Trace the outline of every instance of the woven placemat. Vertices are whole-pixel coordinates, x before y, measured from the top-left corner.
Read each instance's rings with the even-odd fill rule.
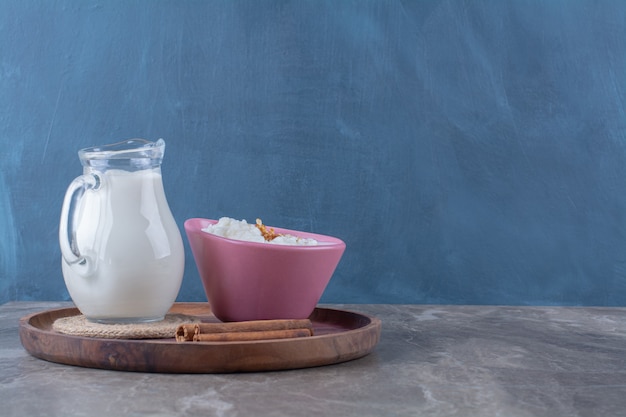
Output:
[[[195,317],[181,314],[167,314],[163,320],[154,322],[138,323],[105,324],[88,321],[84,315],[79,315],[60,318],[54,321],[52,329],[60,333],[78,336],[92,337],[114,339],[151,339],[174,338],[178,326],[184,323],[196,323],[201,321]]]

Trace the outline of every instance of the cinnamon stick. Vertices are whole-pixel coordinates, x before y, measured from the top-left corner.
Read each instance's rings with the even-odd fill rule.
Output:
[[[179,342],[189,341],[193,340],[195,332],[195,328],[193,324],[182,324],[177,327],[175,335],[176,340]]]
[[[180,342],[189,341],[210,340],[260,340],[260,338],[277,338],[310,336],[313,335],[313,328],[310,320],[306,319],[292,320],[264,320],[248,321],[225,323],[195,323],[179,325],[176,331],[176,340]],[[237,333],[256,333],[252,335],[242,336],[225,336],[203,337],[207,335],[214,335],[234,334]],[[301,336],[289,336],[290,332],[284,333],[267,333],[270,332],[284,332],[291,330],[306,330],[306,332],[297,333]],[[264,337],[261,333],[265,333]],[[202,334],[202,338],[198,337]]]
[[[202,333],[194,335],[193,341],[245,341],[264,340],[289,338],[308,337],[312,335],[309,329],[288,329],[286,330],[252,331],[215,333]]]

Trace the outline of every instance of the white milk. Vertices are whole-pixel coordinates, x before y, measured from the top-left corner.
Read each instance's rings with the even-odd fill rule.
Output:
[[[82,313],[90,319],[98,321],[145,321],[162,319],[175,300],[181,285],[184,268],[184,250],[181,236],[166,200],[159,167],[133,172],[118,170],[109,170],[103,175],[100,189],[87,191],[79,201],[76,214],[76,240],[80,253],[94,262],[92,274],[82,276],[63,260],[63,272],[67,288],[73,300]]]

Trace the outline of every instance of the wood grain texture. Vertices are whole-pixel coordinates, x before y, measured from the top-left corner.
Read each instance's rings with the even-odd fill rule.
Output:
[[[316,335],[304,338],[238,342],[211,342],[177,343],[172,334],[172,339],[148,340],[135,340],[103,339],[64,335],[51,330],[52,324],[57,318],[80,314],[76,308],[63,308],[40,312],[23,317],[20,321],[19,334],[23,346],[31,355],[48,361],[77,366],[123,371],[174,373],[223,373],[265,371],[303,368],[334,364],[359,358],[371,352],[379,341],[381,325],[380,319],[352,312],[332,309],[316,308],[310,318]],[[170,312],[198,316],[204,321],[216,321],[207,303],[176,303]]]

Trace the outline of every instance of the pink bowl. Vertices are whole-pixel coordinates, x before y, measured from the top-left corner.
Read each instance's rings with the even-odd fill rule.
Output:
[[[272,319],[299,319],[308,318],[319,301],[345,250],[345,242],[333,237],[279,228],[273,228],[278,233],[284,233],[305,238],[312,238],[318,241],[317,246],[292,246],[242,241],[226,238],[202,231],[207,225],[216,223],[216,220],[193,218],[185,221],[184,226],[203,285],[212,310],[216,317],[223,321],[238,321]]]

